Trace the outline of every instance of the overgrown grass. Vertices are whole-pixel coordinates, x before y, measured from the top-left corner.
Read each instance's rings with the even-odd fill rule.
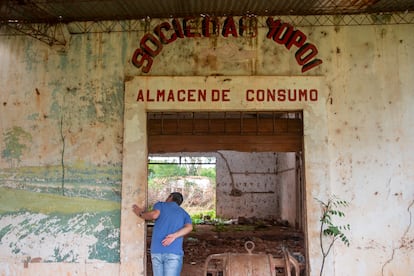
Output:
[[[216,218],[216,214],[215,210],[202,210],[204,211],[200,211],[192,213],[190,211],[190,215],[193,222],[193,224],[198,224],[202,223],[206,220],[215,220]]]

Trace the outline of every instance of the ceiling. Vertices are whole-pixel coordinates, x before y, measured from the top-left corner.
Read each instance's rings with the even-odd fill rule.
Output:
[[[155,0],[0,0],[0,24],[23,23],[51,23],[83,21],[124,20],[150,18],[163,18],[207,15],[214,16],[231,16],[254,15],[258,16],[307,15],[358,14],[408,12],[414,11],[414,0],[294,0],[290,1],[282,0]]]

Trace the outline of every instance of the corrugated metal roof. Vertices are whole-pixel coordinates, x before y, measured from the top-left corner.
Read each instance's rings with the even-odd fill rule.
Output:
[[[341,14],[382,13],[414,11],[414,0],[408,0],[297,0],[291,1],[279,0],[153,0],[35,0],[1,0],[0,5],[0,23],[8,23],[15,21],[30,23],[48,23],[82,21],[118,20],[150,18],[163,18],[208,15],[212,16],[269,15],[318,15]]]

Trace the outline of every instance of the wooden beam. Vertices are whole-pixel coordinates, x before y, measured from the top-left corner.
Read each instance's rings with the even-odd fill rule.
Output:
[[[219,134],[264,134],[295,133],[302,133],[302,120],[298,119],[263,118],[237,118],[225,119],[221,118],[217,119],[188,119],[179,118],[175,119],[148,119],[148,134],[151,135],[192,134],[214,135]]]
[[[266,135],[214,135],[210,134],[208,135],[149,135],[148,140],[148,153],[154,153],[177,152],[204,152],[224,150],[232,150],[244,152],[297,152],[302,150],[302,134]]]

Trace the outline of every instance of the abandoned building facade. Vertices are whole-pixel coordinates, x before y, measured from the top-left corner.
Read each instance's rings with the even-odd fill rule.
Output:
[[[346,215],[337,223],[350,225],[347,235],[349,245],[337,241],[325,261],[325,275],[414,275],[414,184],[414,158],[412,152],[414,140],[414,13],[408,13],[382,17],[368,17],[361,23],[355,23],[353,15],[338,17],[326,15],[323,23],[316,17],[237,16],[151,19],[107,22],[73,22],[58,26],[58,38],[66,43],[50,43],[3,28],[0,40],[0,275],[146,275],[146,224],[132,213],[133,203],[146,204],[148,154],[209,152],[218,157],[216,212],[224,217],[276,217],[303,233],[305,253],[305,275],[318,275],[322,262],[320,239],[321,203],[333,197],[347,202]],[[407,20],[404,24],[397,20],[402,17]]]

